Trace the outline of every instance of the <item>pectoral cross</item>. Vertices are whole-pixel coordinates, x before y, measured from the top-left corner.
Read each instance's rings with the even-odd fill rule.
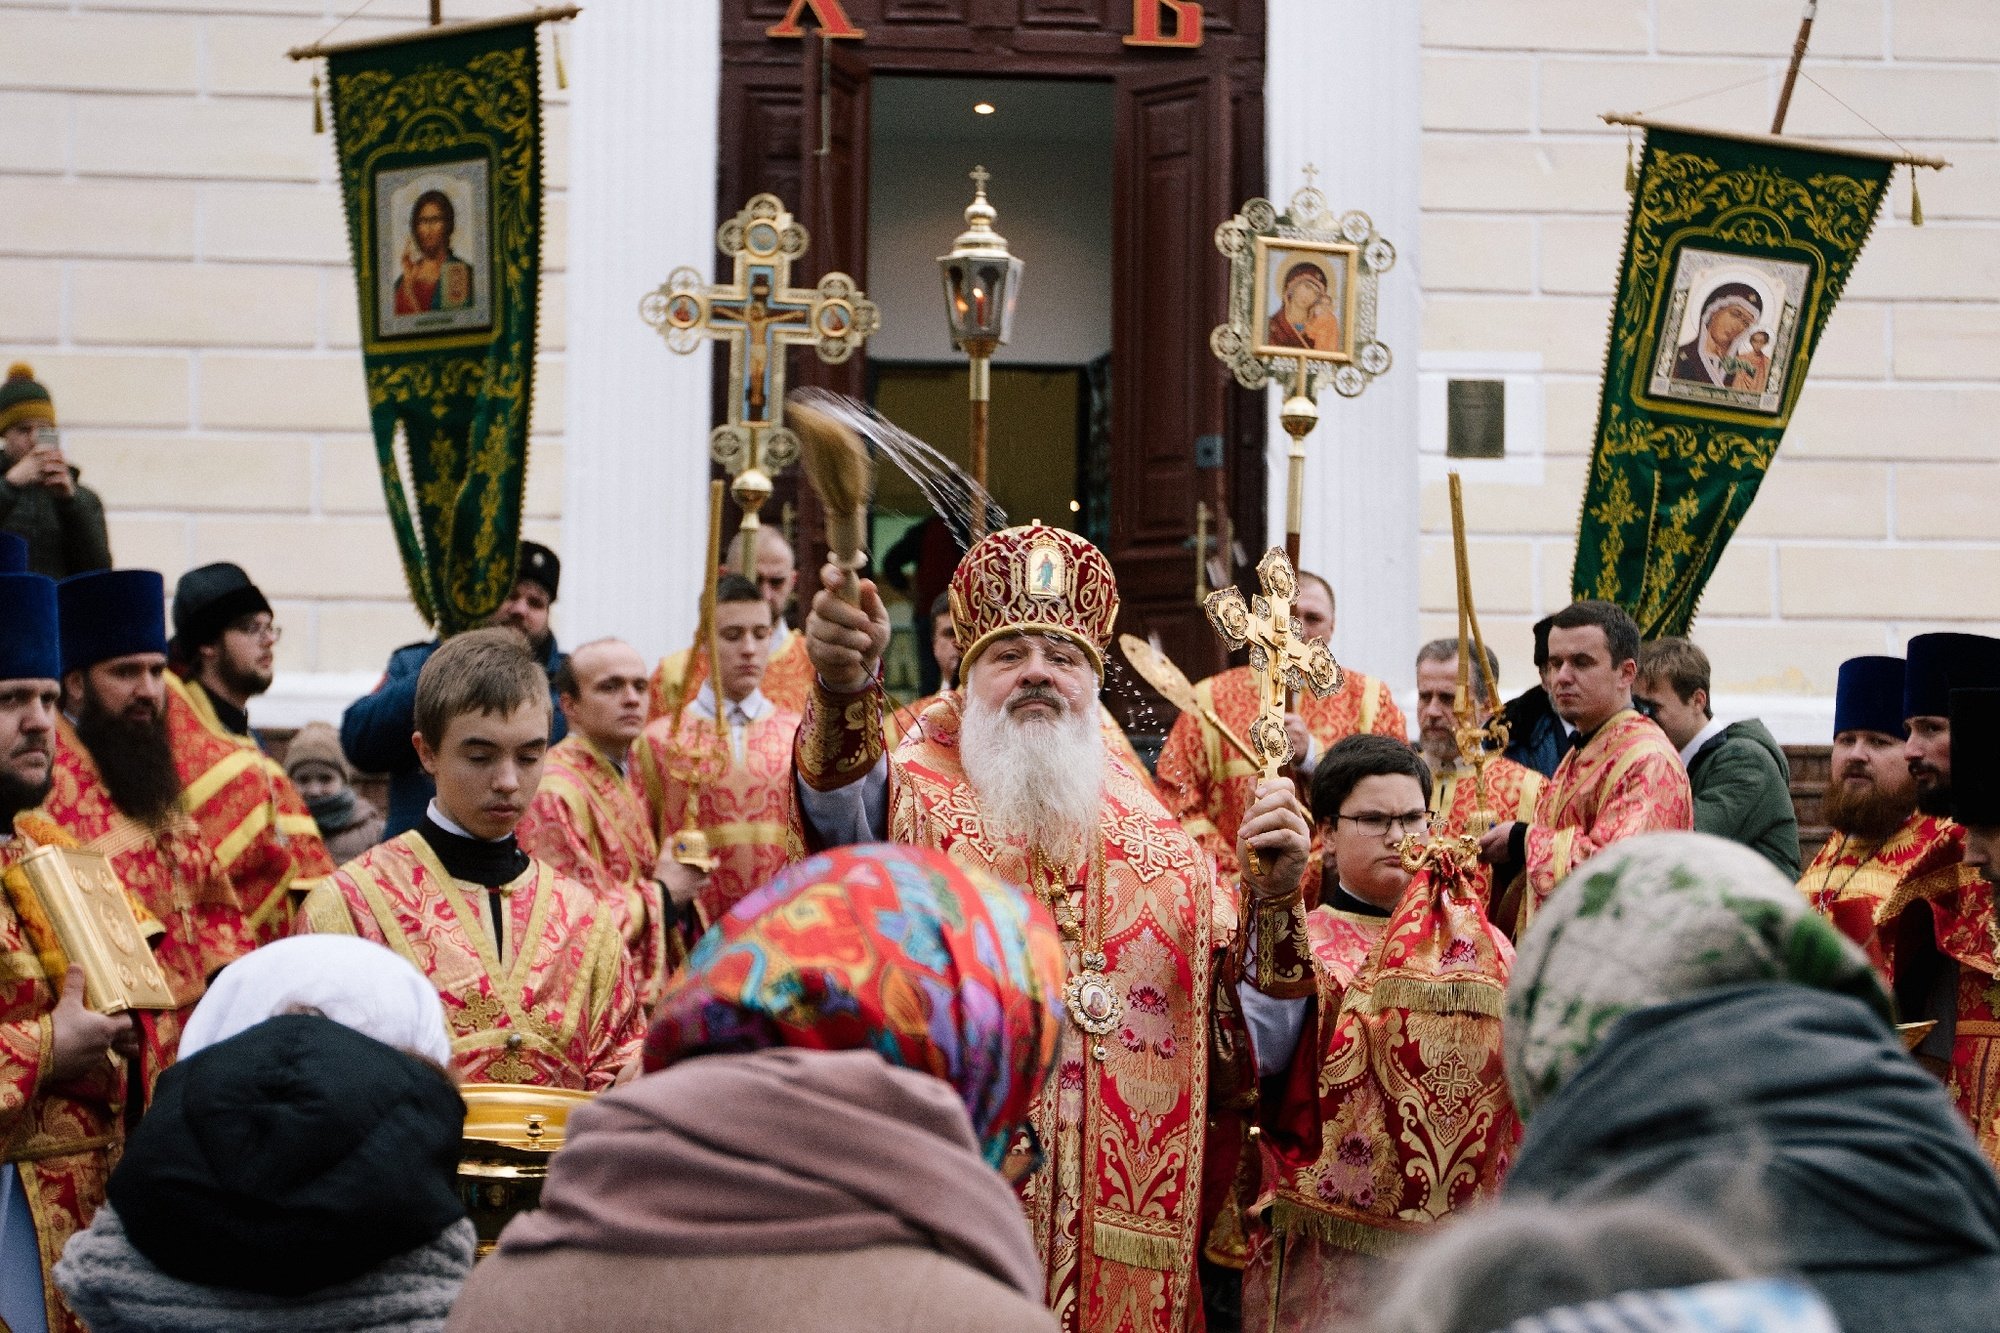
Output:
[[[744,568],[750,567],[747,545],[759,524],[759,511],[771,492],[773,476],[798,458],[799,441],[783,423],[787,347],[810,343],[824,364],[844,363],[879,325],[879,311],[846,273],[828,272],[813,289],[791,286],[791,266],[809,247],[809,235],[774,194],[754,195],[740,212],[717,230],[718,250],[735,261],[731,283],[709,286],[692,266],[677,268],[639,303],[641,316],[677,353],[691,353],[707,339],[725,340],[730,348],[728,419],[710,433],[710,456],[733,475],[732,492],[743,514]]]
[[[1231,648],[1247,646],[1251,670],[1258,683],[1260,706],[1248,738],[1261,759],[1263,776],[1274,777],[1293,756],[1285,725],[1286,687],[1308,690],[1319,698],[1341,687],[1345,674],[1323,642],[1306,638],[1292,612],[1297,590],[1297,575],[1283,548],[1273,546],[1259,562],[1257,570],[1261,592],[1248,602],[1234,585],[1210,594],[1203,605],[1213,627]]]

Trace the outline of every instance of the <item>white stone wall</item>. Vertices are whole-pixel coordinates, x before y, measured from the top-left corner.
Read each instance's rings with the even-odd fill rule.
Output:
[[[283,52],[326,35],[353,0],[89,0],[78,4],[0,0],[0,366],[25,359],[54,394],[66,449],[107,503],[116,563],[162,569],[170,582],[190,566],[221,558],[241,562],[273,599],[286,632],[279,649],[280,678],[372,679],[391,648],[423,633],[409,606],[376,472],[358,349],[356,300],[330,135],[314,136],[308,93],[315,64],[289,62]],[[556,90],[544,36],[546,235],[528,508],[530,535],[555,542],[563,471],[567,94]],[[395,30],[423,20],[424,0],[376,0],[335,39]],[[449,17],[474,18],[521,10],[512,0],[445,0]]]
[[[1911,227],[1908,173],[1898,170],[1890,200],[1826,333],[1779,456],[1710,586],[1693,635],[1714,658],[1717,688],[1794,717],[1810,697],[1830,695],[1839,661],[1853,654],[1900,651],[1910,634],[1943,627],[1995,633],[2000,600],[2000,255],[2000,8],[1987,0],[1829,0],[1821,5],[1805,71],[1906,146],[1955,163],[1920,180],[1926,226]],[[1689,123],[1767,130],[1798,21],[1797,0],[1424,0],[1423,344],[1433,378],[1479,368],[1519,375],[1540,394],[1542,425],[1524,458],[1465,468],[1477,604],[1511,683],[1530,681],[1528,625],[1565,602],[1628,197],[1623,190],[1626,135],[1599,123],[1599,112],[1641,110],[1747,80],[1746,86],[1659,113]],[[1454,632],[1449,517],[1441,457],[1425,459],[1423,597],[1425,633]],[[1871,132],[1820,89],[1800,81],[1786,132],[1871,141]]]
[[[366,427],[354,298],[330,138],[311,135],[307,67],[282,54],[333,29],[349,0],[0,0],[0,363],[26,359],[55,394],[68,448],[108,503],[117,560],[177,574],[198,562],[236,558],[273,594],[286,627],[280,678],[326,695],[364,686],[392,647],[422,632],[404,594]],[[1946,625],[1993,631],[2000,620],[2000,445],[1990,424],[2000,412],[2000,8],[1985,0],[1827,0],[1806,69],[1902,142],[1957,164],[1922,181],[1927,227],[1910,228],[1904,176],[1836,314],[1779,458],[1708,594],[1696,634],[1716,658],[1719,689],[1765,699],[1766,712],[1817,716],[1843,656],[1899,649],[1909,634]],[[1467,467],[1478,597],[1511,685],[1527,677],[1527,624],[1564,602],[1623,218],[1625,137],[1595,120],[1603,109],[1643,109],[1749,79],[1747,86],[1662,113],[1703,124],[1766,126],[1796,24],[1797,0],[1421,0],[1422,36],[1387,20],[1370,30],[1409,69],[1408,43],[1421,41],[1421,78],[1420,224],[1401,236],[1398,277],[1421,282],[1421,330],[1397,343],[1398,373],[1422,376],[1421,633],[1451,632],[1451,583],[1439,410],[1449,374],[1505,374],[1519,447],[1505,463]],[[569,97],[553,87],[545,43],[547,227],[528,530],[561,547],[567,335]],[[648,584],[631,562],[587,542],[575,554],[619,587],[615,604],[571,603],[574,632],[597,633]],[[1788,128],[1802,134],[1869,135],[1820,89],[1801,84]],[[1306,157],[1340,177],[1319,115],[1316,134],[1274,137],[1273,190],[1284,190]],[[421,20],[422,0],[375,0],[337,36],[389,31]],[[613,452],[699,431],[653,420],[597,425]],[[676,242],[676,254],[710,227],[705,172],[702,183]],[[445,0],[451,17],[481,17],[522,8],[518,0]],[[632,632],[664,640],[670,615],[649,606]],[[603,391],[652,369],[635,346]],[[636,0],[605,0],[601,15],[631,24]],[[1383,155],[1379,143],[1344,157],[1350,176]],[[1357,665],[1403,681],[1405,664],[1357,660]],[[650,231],[663,206],[626,210]],[[1395,107],[1347,123],[1398,124]],[[689,526],[681,505],[661,529]]]

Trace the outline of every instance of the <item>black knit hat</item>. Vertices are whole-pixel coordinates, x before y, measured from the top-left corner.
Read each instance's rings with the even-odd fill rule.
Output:
[[[9,367],[4,381],[0,381],[0,431],[31,421],[55,422],[55,411],[49,390],[34,380],[32,369],[27,363],[17,362]]]
[[[1984,826],[2000,825],[2000,689],[1986,688],[1952,690],[1949,699],[1951,762],[1952,817],[1961,824]]]
[[[441,1070],[324,1017],[294,1014],[271,1018],[166,1070],[108,1185],[108,1197],[134,1246],[162,1272],[198,1284],[293,1298],[354,1278],[425,1244],[465,1216],[456,1185],[465,1104]]]
[[[172,616],[177,648],[184,654],[198,647],[215,642],[232,623],[248,615],[273,613],[269,601],[238,565],[219,561],[186,572],[177,582],[172,605]]]

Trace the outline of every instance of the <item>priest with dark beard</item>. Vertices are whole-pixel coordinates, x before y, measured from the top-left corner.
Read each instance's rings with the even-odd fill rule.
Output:
[[[1955,890],[1931,897],[1936,947],[1943,954],[1924,1009],[1903,1016],[1941,1019],[1932,1040],[1951,1024],[1947,1086],[1990,1163],[2000,1160],[2000,985],[2000,946],[1996,946],[1995,886],[1972,871]],[[1953,690],[2000,687],[2000,639],[1963,633],[1937,633],[1914,636],[1907,647],[1903,716],[1910,734],[1904,750],[1920,810],[1948,827],[1951,847],[1962,856],[1965,829],[1946,818],[1953,808],[1950,697]],[[1910,988],[1906,967],[1899,961],[1899,1003]],[[1955,996],[1940,998],[1955,971]]]
[[[202,994],[208,977],[252,947],[243,909],[212,848],[187,812],[166,725],[164,581],[152,570],[111,570],[74,576],[58,585],[64,718],[58,722],[54,781],[43,811],[84,848],[104,852],[130,895],[157,923],[154,953],[174,992],[177,1009],[142,1014],[143,1049],[135,1097],[144,1099],[177,1050],[181,1025]]]
[[[72,965],[64,975],[45,971],[14,907],[16,881],[10,873],[0,901],[0,992],[0,1215],[9,1219],[0,1234],[0,1327],[80,1333],[85,1329],[47,1278],[68,1236],[88,1225],[105,1196],[107,1179],[121,1142],[125,1065],[120,1057],[137,1053],[139,1037],[130,1017],[101,1015],[85,1007],[83,969]],[[53,775],[60,669],[55,586],[43,575],[0,571],[0,871],[6,871],[42,845],[67,841],[36,809],[49,793]]]

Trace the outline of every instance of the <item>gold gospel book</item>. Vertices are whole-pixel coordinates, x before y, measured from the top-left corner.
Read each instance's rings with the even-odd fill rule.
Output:
[[[138,926],[120,880],[103,853],[46,845],[29,854],[6,874],[6,886],[25,933],[53,983],[59,984],[71,961],[82,967],[86,981],[85,1004],[101,1013],[111,1014],[133,1009],[174,1009],[172,993]]]

